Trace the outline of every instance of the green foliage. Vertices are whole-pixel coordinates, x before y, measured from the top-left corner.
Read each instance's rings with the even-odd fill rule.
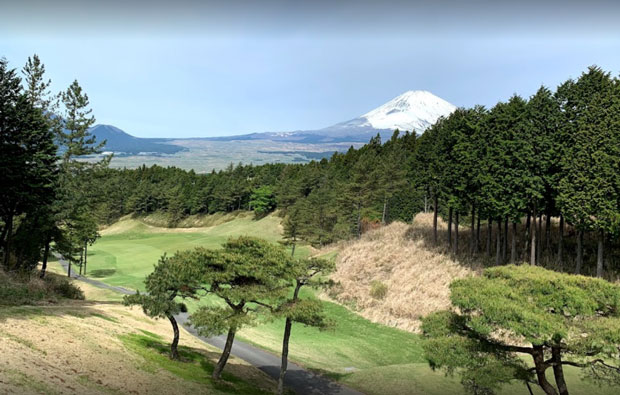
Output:
[[[620,171],[620,89],[618,81],[599,68],[592,67],[575,82],[566,86],[561,92],[566,98],[564,103],[567,133],[569,141],[562,163],[563,167],[563,176],[559,184],[559,203],[567,219],[582,229],[593,229],[617,234],[620,223],[618,176]]]
[[[24,92],[21,86],[22,81],[16,74],[16,70],[8,68],[8,62],[4,59],[0,59],[0,170],[0,228],[0,250],[5,268],[12,270],[31,270],[39,260],[44,240],[40,232],[31,234],[29,239],[23,236],[27,229],[32,229],[34,223],[38,221],[42,211],[51,205],[54,198],[53,188],[57,175],[55,164],[57,159],[53,133],[49,119],[44,113],[45,110],[29,91]],[[16,230],[20,232],[20,243],[13,249],[13,240]]]
[[[255,212],[258,217],[261,217],[267,214],[275,208],[276,202],[272,189],[268,186],[261,186],[253,191],[250,197],[249,205]]]
[[[592,368],[604,370],[608,376],[617,378],[620,372],[617,367],[599,363],[604,360],[610,363],[619,361],[620,331],[620,287],[603,280],[557,273],[536,267],[509,265],[485,270],[483,276],[457,280],[451,284],[451,301],[458,313],[445,311],[432,314],[424,319],[422,329],[426,337],[425,352],[432,367],[443,368],[450,372],[457,370],[463,373],[463,380],[476,379],[476,384],[494,392],[502,384],[514,379],[528,380],[528,372],[516,353],[530,354],[535,357],[538,350],[560,350],[563,357],[578,361],[586,373],[592,372]],[[534,359],[536,371],[543,371],[552,365]]]
[[[263,240],[249,237],[237,237],[226,242],[221,250],[209,250],[202,248],[197,248],[184,255],[184,265],[195,267],[201,274],[195,278],[207,285],[206,292],[219,298],[224,303],[220,305],[201,306],[190,318],[191,322],[202,334],[211,335],[223,333],[227,329],[237,330],[253,322],[256,313],[259,309],[271,306],[286,294],[288,288],[282,282],[290,277],[290,261],[284,249],[278,246]]]
[[[125,305],[140,305],[145,313],[151,317],[158,318],[165,318],[186,310],[184,304],[178,301],[176,297],[183,298],[195,298],[201,288],[200,273],[195,266],[186,264],[186,260],[189,254],[188,252],[179,252],[172,257],[162,256],[151,274],[145,279],[146,293],[138,293],[134,295],[129,295],[124,298]]]

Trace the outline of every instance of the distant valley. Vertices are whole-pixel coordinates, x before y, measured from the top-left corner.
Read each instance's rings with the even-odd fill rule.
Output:
[[[230,165],[239,163],[260,165],[266,163],[302,163],[329,157],[335,152],[347,151],[351,146],[358,147],[368,142],[370,138],[378,134],[384,139],[389,138],[395,129],[403,131],[414,131],[419,134],[436,121],[439,117],[448,115],[456,109],[454,105],[426,91],[409,91],[359,117],[318,130],[302,131],[253,133],[244,135],[202,138],[142,138],[136,137],[112,125],[95,125],[90,131],[99,141],[107,140],[103,153],[115,153],[110,166],[133,168],[144,165],[174,166],[202,173],[222,169]]]

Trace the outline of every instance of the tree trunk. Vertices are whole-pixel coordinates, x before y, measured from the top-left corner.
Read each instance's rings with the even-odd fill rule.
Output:
[[[577,233],[577,253],[576,264],[575,273],[577,274],[581,274],[581,270],[583,262],[583,230],[579,229]]]
[[[536,206],[534,206],[534,208],[532,218],[532,222],[530,227],[531,229],[531,244],[530,265],[536,265],[536,241],[537,237],[536,226]]]
[[[385,195],[384,200],[382,218],[382,225],[386,225],[387,217],[387,195]]]
[[[435,245],[436,245],[438,241],[437,236],[437,224],[438,206],[437,208],[438,203],[438,199],[436,195],[434,197],[434,205],[433,224],[433,240]]]
[[[6,238],[4,248],[4,265],[6,269],[9,269],[9,262],[11,250],[12,237],[13,229],[13,215],[9,215],[6,221],[5,227],[6,233]]]
[[[68,262],[68,271],[67,273],[68,277],[71,277],[71,259],[69,259]]]
[[[84,254],[84,250],[83,247],[80,251],[79,275],[81,276],[82,275],[83,261]]]
[[[480,213],[478,213],[477,222],[476,233],[475,252],[479,252],[480,237],[480,233],[481,223]]]
[[[558,248],[558,264],[559,266],[561,271],[564,271],[563,252],[563,247],[564,225],[564,219],[563,215],[560,215],[559,235]]]
[[[459,213],[460,212],[456,211],[455,216],[455,228],[454,247],[454,252],[453,250],[454,255],[457,255],[459,246],[458,244],[459,242]]]
[[[179,359],[178,349],[179,337],[179,330],[177,322],[173,315],[168,314],[167,317],[172,325],[173,329],[174,336],[171,345],[170,359],[177,360]]]
[[[492,221],[489,217],[487,224],[487,231],[486,250],[487,256],[491,257],[491,253],[492,233]]]
[[[536,262],[539,266],[541,263],[542,243],[541,238],[542,240],[542,214],[540,214],[538,218],[538,227],[537,231],[538,235],[537,239],[536,256]]]
[[[284,380],[287,369],[288,361],[288,353],[290,334],[291,334],[292,320],[288,317],[286,318],[285,327],[281,359],[281,365],[278,383],[278,387],[277,392],[280,395],[284,394]]]
[[[477,240],[475,236],[475,206],[472,202],[471,221],[471,228],[470,247],[470,251],[471,255],[474,255],[475,251],[475,247],[477,243]]]
[[[531,214],[528,212],[525,228],[525,245],[524,252],[525,250],[524,257],[525,255],[524,260],[527,261],[528,259],[529,250],[529,246],[531,235]]]
[[[515,264],[517,258],[516,256],[517,254],[516,249],[517,229],[517,225],[514,221],[512,224],[512,230],[511,251],[511,256],[510,263]]]
[[[508,236],[508,218],[506,217],[504,221],[503,244],[502,242],[502,261],[506,263],[507,257]]]
[[[537,378],[539,384],[542,390],[548,395],[558,395],[556,390],[547,380],[545,374],[545,366],[544,355],[542,346],[534,346],[532,355],[534,361],[535,371]]]
[[[427,197],[428,193],[426,193],[424,197],[424,213],[427,213],[428,211],[428,206]]]
[[[296,244],[294,241],[292,244],[292,248],[291,257],[294,257],[295,250]]]
[[[285,329],[283,339],[283,344],[281,356],[281,365],[278,383],[278,394],[281,395],[284,393],[284,380],[287,369],[288,362],[289,342],[291,333],[292,323],[292,319],[289,317],[287,317],[285,323]],[[297,282],[293,297],[293,302],[297,302],[298,298],[299,291],[302,285],[298,280]]]
[[[42,260],[42,266],[40,274],[40,278],[42,279],[45,277],[47,266],[50,247],[50,245],[51,241],[49,235],[46,239]]]
[[[449,247],[452,247],[452,229],[453,215],[453,211],[452,207],[449,208],[448,223],[448,231],[447,235],[448,239],[448,243]]]
[[[604,233],[602,230],[598,232],[598,247],[597,260],[596,277],[601,278],[603,275],[603,263],[604,241]]]
[[[561,350],[559,346],[555,347],[552,347],[552,356],[554,377],[559,391],[559,395],[569,395],[566,382],[564,376],[561,357]]]
[[[88,242],[85,242],[84,249],[84,271],[83,269],[84,276],[86,276],[87,262],[87,248]]]
[[[498,219],[497,224],[496,247],[496,255],[495,264],[496,266],[500,265],[501,253],[501,227],[502,223],[501,219]]]
[[[225,366],[230,355],[235,335],[236,331],[232,326],[228,331],[226,343],[220,358],[217,363],[212,374],[212,379],[219,380],[222,372]]]
[[[551,216],[549,212],[546,213],[545,234],[545,241],[546,246],[545,246],[547,253],[551,252]]]

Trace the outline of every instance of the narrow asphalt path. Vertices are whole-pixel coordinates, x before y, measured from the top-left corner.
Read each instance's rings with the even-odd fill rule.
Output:
[[[286,386],[299,394],[328,395],[362,395],[358,391],[351,389],[305,369],[300,366],[289,361],[285,381]],[[281,361],[279,356],[270,353],[242,341],[235,340],[232,349],[231,354],[247,362],[261,370],[274,379],[278,381]],[[223,349],[226,339],[224,335],[209,338],[199,335],[196,329],[188,323],[189,313],[180,313],[174,316],[178,322],[190,333],[197,338],[217,348]],[[72,267],[71,277],[97,287],[128,295],[135,294],[134,290],[111,285],[82,276],[74,272]],[[68,269],[68,262],[62,258],[58,257],[60,263],[66,272]]]

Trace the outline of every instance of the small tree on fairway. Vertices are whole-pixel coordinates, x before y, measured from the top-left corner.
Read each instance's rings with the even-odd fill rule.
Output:
[[[126,296],[123,301],[127,305],[140,305],[146,315],[155,318],[167,318],[170,322],[174,332],[170,355],[171,359],[178,359],[179,328],[174,315],[186,311],[185,305],[177,300],[177,297],[184,298],[196,298],[201,286],[199,272],[196,267],[191,265],[193,261],[187,258],[192,252],[180,252],[171,257],[163,256],[155,266],[154,271],[145,278],[146,293]]]
[[[311,286],[315,287],[329,285],[330,281],[324,281],[317,277],[330,272],[334,270],[335,266],[334,262],[323,259],[312,258],[297,260],[294,264],[292,271],[295,286],[292,297],[278,308],[278,313],[286,318],[285,323],[282,352],[282,359],[278,385],[278,393],[283,395],[284,387],[284,378],[287,371],[289,342],[291,333],[292,323],[297,322],[308,326],[312,326],[324,329],[331,325],[323,313],[321,300],[311,299],[300,299],[299,292],[303,286]]]
[[[206,292],[219,298],[223,303],[218,305],[202,306],[190,317],[190,322],[202,335],[211,336],[227,332],[227,340],[221,356],[212,374],[214,379],[219,379],[229,357],[236,332],[244,326],[253,323],[257,310],[266,308],[271,309],[274,302],[283,298],[287,291],[287,284],[283,281],[291,278],[290,269],[291,263],[285,250],[281,247],[260,239],[245,237],[240,237],[224,243],[223,250],[216,251],[199,248],[192,251],[188,260],[201,270],[201,282],[209,285],[204,288]]]
[[[295,253],[296,246],[298,241],[298,237],[300,228],[300,216],[301,218],[300,208],[297,206],[292,206],[288,211],[287,215],[283,221],[283,239],[282,244],[286,246],[291,245],[291,257],[293,257]]]
[[[557,273],[537,267],[509,265],[485,270],[483,276],[457,280],[451,284],[451,300],[456,312],[444,311],[432,314],[424,319],[422,328],[425,336],[425,354],[432,368],[443,368],[450,372],[457,370],[462,372],[462,381],[472,393],[493,393],[501,384],[517,379],[538,384],[547,395],[567,395],[568,391],[562,366],[578,366],[594,380],[620,383],[620,287],[600,279]],[[534,367],[528,368],[518,354],[531,355]],[[556,386],[547,381],[545,371],[552,367]]]

